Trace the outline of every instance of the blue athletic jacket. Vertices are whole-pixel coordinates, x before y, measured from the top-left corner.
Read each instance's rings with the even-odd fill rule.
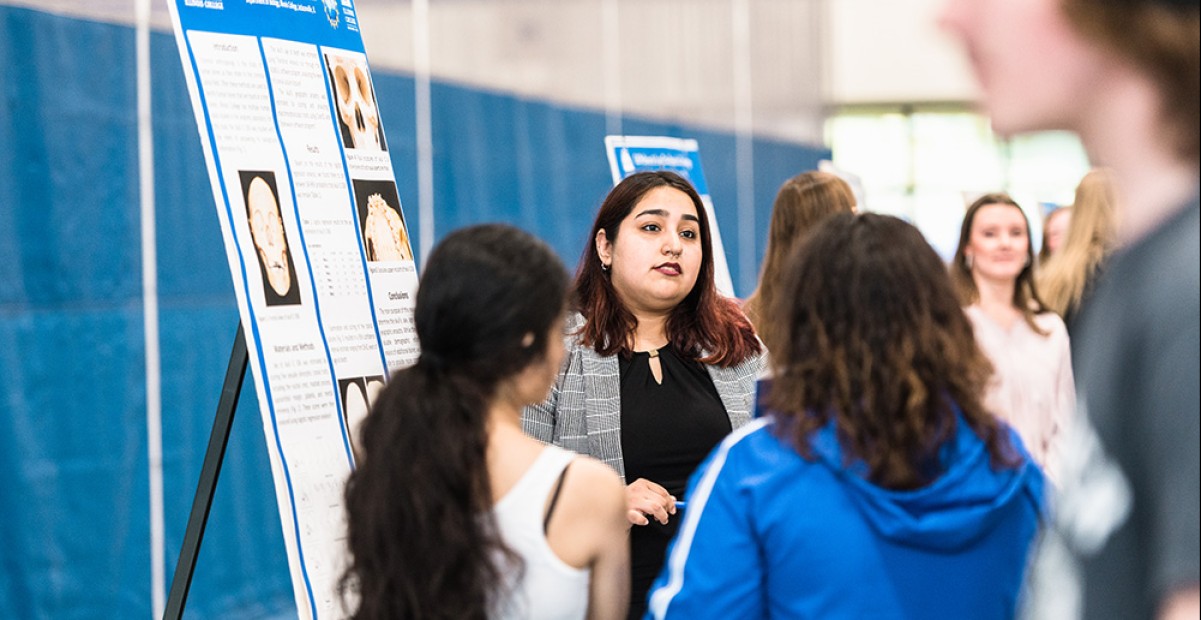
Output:
[[[807,461],[774,432],[779,424],[769,414],[734,432],[707,457],[690,480],[681,528],[668,553],[668,560],[651,593],[648,618],[710,618],[733,619],[774,618],[965,618],[1013,618],[1028,554],[1043,511],[1044,478],[1013,432],[1009,435],[1023,462],[1015,469],[993,470],[986,447],[960,417],[955,436],[941,451],[946,473],[925,488],[912,491],[892,491],[875,486],[860,475],[862,463],[846,467],[832,424],[811,439],[815,461]]]

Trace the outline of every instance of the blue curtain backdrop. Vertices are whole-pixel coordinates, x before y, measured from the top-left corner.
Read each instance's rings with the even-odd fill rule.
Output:
[[[0,5],[0,378],[3,412],[0,422],[0,618],[138,618],[151,614],[147,443],[133,29]],[[178,555],[237,322],[234,296],[200,144],[173,36],[158,32],[152,36],[156,216],[161,342],[167,581]],[[432,92],[437,237],[470,222],[507,221],[540,235],[574,268],[596,208],[611,183],[603,148],[604,116],[599,112],[435,82]],[[188,602],[188,616],[196,618],[252,618],[294,615],[283,542],[256,400],[246,381]],[[783,180],[829,156],[824,149],[757,139],[755,151],[755,265],[740,269],[733,134],[626,118],[624,134],[697,137],[737,289],[744,296],[753,286],[775,190]],[[400,195],[416,247],[418,231],[413,79],[376,71],[375,80]]]

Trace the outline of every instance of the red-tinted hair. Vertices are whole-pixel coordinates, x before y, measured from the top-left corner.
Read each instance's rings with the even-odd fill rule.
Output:
[[[703,203],[693,186],[681,176],[667,171],[637,172],[624,179],[609,192],[599,210],[577,269],[572,296],[573,305],[586,319],[580,333],[581,342],[603,356],[632,354],[631,337],[637,326],[637,320],[621,301],[601,263],[595,249],[595,240],[599,231],[603,229],[609,241],[615,244],[621,223],[649,191],[660,187],[669,187],[685,193],[693,203],[698,216],[702,253],[700,269],[694,289],[672,311],[667,322],[667,337],[679,352],[705,363],[726,367],[738,365],[762,350],[750,323],[734,301],[723,297],[716,291],[711,234]]]

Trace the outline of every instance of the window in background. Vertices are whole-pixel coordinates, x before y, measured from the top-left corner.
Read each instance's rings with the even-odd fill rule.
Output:
[[[980,115],[952,107],[895,106],[846,110],[827,120],[827,143],[833,151],[834,165],[858,176],[862,184],[864,209],[899,216],[915,224],[944,259],[949,261],[957,244],[962,216],[967,205],[984,192],[1007,191],[1021,204],[1030,221],[1036,251],[1040,246],[1043,215],[1049,208],[1071,203],[1075,186],[1090,167],[1077,137],[1065,132],[1040,133],[1003,140],[992,132],[987,119]]]
[[[859,207],[902,217],[909,217],[909,202],[896,198],[908,196],[912,188],[912,151],[907,117],[894,111],[871,115],[846,115],[833,118],[827,124],[827,145],[833,149],[835,164],[838,168],[860,176],[866,204]]]

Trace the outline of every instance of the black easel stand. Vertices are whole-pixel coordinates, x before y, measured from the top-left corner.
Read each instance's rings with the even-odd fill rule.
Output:
[[[233,418],[248,363],[248,354],[244,336],[243,325],[239,323],[213,426],[183,542],[163,616],[164,620],[179,620],[182,616],[205,529],[230,432]]]

